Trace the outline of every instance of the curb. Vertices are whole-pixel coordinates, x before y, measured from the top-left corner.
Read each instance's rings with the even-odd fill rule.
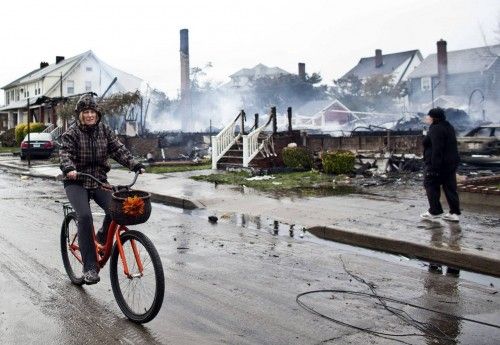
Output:
[[[8,168],[11,169],[24,171],[28,171],[28,168],[22,167],[15,165],[2,162],[1,164],[0,162],[0,167]]]
[[[197,201],[193,201],[186,199],[173,196],[150,193],[152,202],[160,203],[169,206],[185,209],[192,210],[205,207],[203,204]],[[13,169],[16,171],[8,171],[11,173],[16,175],[20,175],[33,177],[38,178],[43,178],[55,180],[59,180],[60,175],[56,176],[41,174],[33,173],[24,168],[4,163],[5,164],[0,164],[0,166]]]
[[[476,272],[500,277],[500,260],[488,257],[462,251],[456,251],[448,249],[429,246],[382,237],[358,233],[340,229],[321,226],[315,226],[307,229],[307,231],[321,238],[381,251],[405,255],[443,264],[456,268],[464,269]]]
[[[151,195],[151,201],[154,202],[160,203],[165,205],[170,206],[176,207],[184,209],[192,210],[200,208],[204,208],[204,206],[199,202],[177,197],[167,195],[163,195],[154,193],[150,193]]]

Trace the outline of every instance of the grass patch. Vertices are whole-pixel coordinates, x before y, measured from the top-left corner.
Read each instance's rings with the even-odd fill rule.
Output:
[[[20,148],[18,147],[0,147],[0,153],[8,153],[19,152],[20,150]]]
[[[187,165],[183,164],[185,165],[180,165],[158,166],[154,166],[146,167],[146,172],[149,173],[155,173],[159,174],[166,173],[180,172],[189,171],[202,170],[211,169],[211,164],[191,165]]]
[[[250,187],[262,191],[274,194],[280,196],[294,195],[305,196],[324,196],[346,194],[352,193],[357,190],[351,186],[334,186],[333,182],[333,176],[313,171],[304,172],[278,173],[269,176],[274,177],[269,179],[255,180],[247,180],[252,177],[250,173],[246,172],[229,172],[216,174],[191,176],[193,180]]]

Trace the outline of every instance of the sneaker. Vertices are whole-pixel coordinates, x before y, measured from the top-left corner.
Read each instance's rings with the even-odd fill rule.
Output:
[[[425,220],[437,220],[441,218],[441,214],[437,215],[434,215],[430,214],[427,210],[427,212],[420,215],[421,218]]]
[[[428,271],[432,273],[441,274],[442,272],[442,265],[440,264],[434,263],[430,263],[429,266]]]
[[[456,214],[451,213],[447,213],[442,216],[443,220],[454,222],[459,222],[459,216]]]
[[[84,280],[84,282],[88,285],[90,285],[98,283],[100,280],[97,270],[93,269],[88,270],[90,271],[84,272],[83,276]]]

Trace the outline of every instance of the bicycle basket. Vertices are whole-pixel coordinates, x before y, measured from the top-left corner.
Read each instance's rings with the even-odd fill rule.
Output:
[[[111,218],[121,225],[132,225],[144,223],[149,219],[151,212],[151,206],[150,193],[138,190],[128,190],[124,191],[120,191],[112,193],[112,199],[110,209]]]

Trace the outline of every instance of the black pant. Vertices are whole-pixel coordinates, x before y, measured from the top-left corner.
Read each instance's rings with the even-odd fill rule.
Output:
[[[437,215],[443,213],[443,209],[440,201],[441,191],[440,187],[442,187],[450,209],[450,213],[459,215],[461,214],[460,210],[459,199],[457,191],[456,171],[455,170],[448,172],[442,172],[437,176],[430,176],[426,175],[424,179],[424,185],[429,203],[430,208],[428,210],[430,214]]]
[[[106,232],[111,222],[111,218],[109,212],[109,208],[112,198],[111,192],[101,189],[96,189],[88,190],[78,184],[70,184],[65,187],[66,195],[77,215],[78,225],[78,242],[83,262],[83,271],[85,272],[91,269],[99,269],[97,265],[96,252],[93,235],[93,220],[89,202],[92,198],[105,212],[105,216],[102,229]]]

